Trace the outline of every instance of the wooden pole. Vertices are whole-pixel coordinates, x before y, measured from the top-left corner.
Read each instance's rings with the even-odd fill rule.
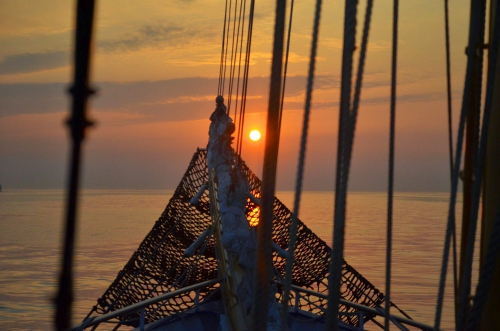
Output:
[[[469,102],[467,111],[465,144],[464,165],[463,171],[461,175],[463,182],[463,200],[462,223],[460,252],[459,269],[459,284],[458,288],[461,289],[464,285],[464,279],[463,279],[466,249],[467,245],[471,215],[474,165],[478,150],[477,146],[479,134],[479,128],[480,102],[481,94],[477,87],[481,85],[477,83],[482,79],[482,68],[480,56],[482,56],[482,49],[477,44],[478,52],[474,52],[475,56],[471,80],[472,82],[470,91],[464,92],[470,94]],[[483,0],[471,0],[470,24],[473,24],[474,18],[474,9],[477,1],[485,1]],[[460,311],[460,299],[457,294],[456,301],[456,311]],[[484,38],[479,37],[480,42],[483,43]]]
[[[284,43],[284,35],[286,0],[276,0],[276,11],[272,65],[266,135],[266,139],[263,171],[261,193],[260,219],[257,228],[257,259],[255,283],[255,293],[252,331],[267,331],[268,311],[270,296],[270,279],[272,271],[272,248],[271,244],[272,234],[272,225],[274,217],[274,205],[279,139],[279,122],[281,87],[282,77],[282,62]]]
[[[499,57],[497,61],[496,75],[494,90],[485,159],[483,198],[483,214],[481,230],[481,267],[491,235],[495,217],[500,207],[500,112],[500,74]],[[499,312],[500,302],[500,261],[497,261],[494,277],[490,286],[488,297],[481,321],[480,330],[498,330],[500,323],[500,316]],[[490,28],[495,20],[500,18],[494,17],[495,9],[498,4],[498,0],[492,0],[490,11]],[[490,45],[492,35],[490,31]]]
[[[72,140],[71,167],[69,172],[68,191],[66,206],[66,214],[65,235],[63,243],[63,255],[59,281],[59,289],[55,301],[56,305],[55,326],[56,330],[65,330],[70,327],[72,311],[73,291],[73,262],[76,222],[76,217],[79,183],[81,146],[85,136],[85,128],[91,124],[86,117],[87,99],[91,91],[88,86],[89,80],[91,44],[94,12],[94,0],[77,0],[74,64],[74,84],[70,90],[73,98],[71,117],[68,121]]]

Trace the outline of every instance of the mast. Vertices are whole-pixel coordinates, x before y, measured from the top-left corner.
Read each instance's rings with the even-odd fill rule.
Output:
[[[499,210],[500,206],[500,167],[500,130],[497,129],[500,127],[500,71],[497,65],[495,76],[495,82],[491,112],[485,159],[483,196],[483,214],[481,230],[481,257],[480,262],[482,267],[484,257],[492,232],[495,217]],[[500,259],[496,263],[496,267],[493,279],[489,289],[488,298],[483,313],[480,326],[480,330],[492,330],[497,329],[500,324],[500,314],[497,313],[500,306]],[[491,0],[490,15],[490,27],[492,27],[495,20],[500,18],[494,17],[496,8],[499,4],[499,0]],[[491,46],[492,38],[492,29],[490,28],[489,43]]]
[[[458,288],[461,289],[466,281],[463,278],[465,263],[465,257],[470,225],[471,217],[473,182],[474,165],[478,150],[477,149],[479,133],[480,111],[481,90],[482,68],[482,62],[483,48],[477,45],[477,52],[474,53],[474,64],[472,70],[471,80],[472,82],[470,90],[466,93],[470,93],[469,102],[467,106],[465,143],[464,166],[461,176],[463,181],[463,203],[462,218],[461,241],[460,251]],[[471,0],[470,13],[470,24],[473,25],[475,15],[474,8],[476,8],[478,2],[483,2],[486,0]],[[455,301],[456,312],[460,311],[460,301],[458,292]],[[484,36],[480,36],[477,43],[484,44]],[[484,25],[484,19],[480,21]]]

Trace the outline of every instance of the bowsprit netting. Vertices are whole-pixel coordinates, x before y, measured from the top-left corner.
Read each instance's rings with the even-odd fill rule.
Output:
[[[185,256],[184,252],[212,223],[210,213],[210,200],[207,190],[201,197],[197,206],[191,206],[190,201],[208,180],[206,150],[198,148],[191,161],[187,170],[165,210],[136,251],[94,307],[91,313],[104,314],[158,295],[219,277],[215,253],[213,237],[209,237],[193,256]],[[322,293],[327,293],[328,268],[331,248],[299,220],[294,263],[292,277],[294,285],[310,289]],[[384,301],[384,295],[344,260],[342,276],[342,297],[347,300],[372,307],[380,307]],[[195,301],[203,302],[208,296],[217,297],[219,284],[205,288],[198,293],[184,293],[170,300],[150,305],[146,310],[146,321],[151,322],[187,310],[195,306]],[[274,206],[273,241],[284,250],[288,247],[289,235],[292,213],[279,199],[275,198]],[[298,302],[300,309],[324,316],[327,299],[305,294]],[[241,160],[237,162],[248,180],[252,193],[259,197],[261,182]],[[351,325],[358,325],[359,320],[356,314],[342,314],[342,312],[352,312],[356,310],[341,305],[339,319]],[[140,312],[135,312],[128,315],[118,317],[121,324],[137,326]],[[248,199],[247,208],[247,217],[250,223],[258,217],[258,206]],[[274,266],[283,276],[286,262],[274,251],[273,256]],[[282,301],[282,289],[278,287],[277,300]],[[294,294],[290,299],[290,307],[295,304]],[[375,317],[370,315],[365,315],[365,322]]]

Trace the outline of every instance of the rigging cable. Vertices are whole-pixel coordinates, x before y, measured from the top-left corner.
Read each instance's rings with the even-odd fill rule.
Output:
[[[287,37],[287,42],[285,60],[283,78],[282,88],[281,99],[280,107],[279,120],[279,132],[281,132],[282,117],[283,111],[285,92],[287,73],[288,65],[289,53],[290,45],[291,33],[293,17],[294,1],[296,0],[292,0],[291,2],[289,18],[288,30]]]
[[[353,53],[355,49],[356,18],[357,8],[357,0],[347,0],[345,3],[344,26],[344,40],[343,49],[339,122],[336,177],[335,198],[334,226],[333,233],[333,247],[331,253],[328,282],[329,286],[327,310],[326,313],[326,330],[338,330],[338,313],[340,301],[340,291],[342,272],[345,228],[345,199],[346,183],[343,183],[344,176],[345,154],[347,132],[349,125],[350,113],[350,105],[352,78],[352,71]]]
[[[476,234],[479,208],[480,200],[485,148],[487,132],[482,131],[486,128],[488,124],[483,118],[483,129],[481,132],[481,143],[479,147],[476,143],[480,130],[475,128],[474,153],[474,164],[470,215],[470,219],[467,242],[464,265],[462,271],[463,273],[460,296],[459,315],[458,313],[459,322],[458,327],[464,328],[467,318],[467,302],[471,289],[472,267],[474,250],[475,234]],[[478,47],[473,50],[477,60],[476,63],[478,71],[476,79],[476,87],[475,91],[478,96],[475,103],[477,118],[477,123],[479,126],[479,122],[481,95],[481,91],[483,64],[483,50],[485,26],[486,6],[486,2],[480,1],[478,6],[482,6],[478,9],[480,17],[480,31]]]
[[[453,150],[452,117],[452,107],[451,84],[451,75],[450,52],[450,45],[449,22],[449,13],[448,0],[444,0],[445,10],[445,32],[446,54],[447,86],[447,98],[448,120],[448,131],[449,153],[450,175],[450,183],[451,185],[453,174]],[[457,264],[456,232],[456,220],[453,218],[452,227],[453,271],[454,297],[456,302],[458,287]],[[455,319],[457,318],[455,309]]]
[[[398,10],[399,0],[394,0],[393,25],[392,65],[391,82],[390,128],[389,167],[388,203],[387,220],[387,233],[386,256],[386,279],[385,298],[386,302],[385,313],[385,329],[389,330],[390,319],[391,277],[392,242],[393,209],[393,198],[394,176],[395,122],[396,86],[397,64]]]
[[[237,30],[236,40],[236,44],[238,43],[240,26],[241,20],[241,3],[240,6],[240,11],[238,19],[238,29],[236,29],[236,17],[238,6],[238,2],[239,1],[235,0],[234,17],[233,23],[232,44],[230,63],[229,74],[228,92],[227,105],[227,114],[230,115],[230,109],[232,97],[232,92],[234,77],[235,61],[235,57],[237,54],[237,52],[234,52],[235,38],[235,34]]]
[[[244,0],[243,11],[243,21],[241,25],[241,31],[240,48],[239,55],[238,72],[238,76],[236,92],[236,104],[234,114],[234,121],[236,122],[238,106],[238,98],[240,90],[239,91],[241,73],[241,69],[242,51],[244,35],[245,18],[246,10],[246,0]],[[241,109],[241,104],[240,107]]]
[[[455,217],[455,210],[458,186],[458,182],[464,136],[465,120],[468,106],[470,99],[470,91],[472,84],[472,74],[475,57],[475,50],[478,43],[478,28],[480,24],[480,11],[477,7],[479,2],[476,2],[476,6],[472,8],[473,12],[471,16],[471,20],[467,52],[467,65],[466,72],[459,124],[457,135],[457,139],[453,165],[454,166],[451,192],[445,238],[439,285],[438,296],[436,308],[435,321],[434,329],[439,330],[443,305],[444,292],[450,246],[450,241],[453,224]]]
[[[500,6],[497,5],[495,9],[493,32],[489,52],[487,85],[484,115],[481,132],[481,137],[479,149],[478,162],[476,166],[475,183],[475,190],[477,195],[475,201],[477,210],[479,207],[479,194],[483,171],[483,166],[489,129],[489,121],[491,113],[494,94],[495,79],[497,66],[498,52],[500,33]],[[473,305],[467,320],[466,330],[476,330],[478,326],[488,296],[488,292],[498,259],[500,252],[500,209],[496,217],[486,253],[485,253],[477,286]],[[469,241],[472,234],[469,231]],[[477,212],[474,213],[477,221]]]
[[[290,237],[287,254],[285,276],[283,301],[282,302],[283,307],[282,312],[281,330],[284,331],[288,329],[287,321],[288,315],[288,304],[290,293],[292,278],[292,273],[297,230],[298,222],[298,218],[302,188],[306,149],[309,124],[309,118],[311,105],[316,57],[319,29],[322,0],[316,0],[316,6],[314,23],[311,50],[306,99],[305,104],[302,134],[296,182],[294,208],[292,215],[292,221],[290,229]],[[280,131],[283,105],[284,87],[285,78],[284,77],[279,117],[278,132]],[[293,0],[292,1],[289,23],[287,54],[286,59],[288,59],[288,49],[290,38],[291,25],[293,9]]]
[[[225,87],[225,83],[227,64],[227,56],[228,50],[229,36],[229,32],[231,20],[231,16],[232,0],[229,0],[229,9],[228,11],[229,15],[227,25],[225,48],[224,65],[222,79],[222,87],[220,95],[222,95],[223,97]]]
[[[237,146],[237,153],[241,158],[242,141],[244,125],[245,114],[246,108],[246,101],[248,84],[249,70],[251,50],[252,37],[253,27],[254,11],[255,7],[255,0],[251,0],[251,3],[249,17],[249,25],[248,29],[246,51],[245,62],[245,66],[243,78],[242,97],[242,103],[240,109],[240,114],[238,131]]]
[[[219,75],[218,90],[217,95],[221,95],[222,93],[222,84],[223,76],[222,78],[223,73],[224,59],[225,37],[226,33],[226,23],[228,6],[228,0],[226,0],[225,8],[225,12],[223,29],[222,46],[221,51],[221,55],[220,66]]]

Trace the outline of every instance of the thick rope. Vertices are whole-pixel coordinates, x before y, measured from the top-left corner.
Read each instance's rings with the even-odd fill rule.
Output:
[[[260,219],[257,228],[257,250],[254,305],[252,330],[257,331],[265,331],[267,328],[268,316],[268,309],[270,298],[270,278],[273,270],[272,259],[272,232],[274,212],[275,189],[279,139],[278,125],[279,113],[280,95],[281,89],[285,17],[286,7],[286,0],[277,0],[276,5],[276,13],[274,34],[273,53],[271,72],[271,77],[267,123],[265,151],[261,194]]]
[[[284,102],[286,83],[288,65],[289,53],[290,45],[291,33],[293,17],[294,1],[296,0],[291,0],[289,19],[287,38],[286,52],[285,59],[283,78],[281,97],[280,109],[279,120],[279,130],[281,133],[281,128]]]
[[[294,203],[294,209],[292,215],[292,220],[290,230],[290,238],[288,247],[285,271],[284,294],[282,302],[283,306],[281,328],[282,331],[286,331],[288,328],[287,324],[288,312],[288,304],[290,293],[292,278],[292,273],[297,232],[298,218],[303,180],[309,123],[310,112],[314,79],[315,64],[318,39],[322,0],[317,0],[316,5],[311,48],[309,70],[304,115],[301,141],[296,183]],[[281,103],[279,124],[281,124],[284,90],[283,88]],[[291,24],[291,20],[293,5],[293,0],[290,16],[290,22],[288,36],[290,38]],[[289,43],[286,48],[288,52]]]
[[[229,12],[228,18],[226,35],[225,50],[224,61],[224,65],[222,79],[222,86],[221,90],[220,95],[224,95],[225,85],[226,74],[227,64],[228,47],[229,39],[229,32],[231,20],[231,16],[232,0],[229,0],[229,5],[228,14]]]
[[[343,202],[341,197],[346,195],[346,185],[343,185],[343,180],[344,152],[349,122],[350,99],[351,93],[352,69],[353,53],[355,49],[355,39],[357,0],[347,0],[345,4],[343,59],[342,60],[342,73],[338,139],[337,162],[335,205],[333,239],[333,246],[329,268],[329,283],[328,301],[326,315],[326,330],[338,330],[338,311],[340,300],[340,291],[342,272],[345,226],[345,198]]]
[[[446,55],[447,84],[447,88],[448,132],[449,153],[450,175],[450,185],[452,180],[453,174],[453,138],[452,125],[452,105],[451,82],[451,73],[450,50],[449,16],[448,0],[444,0],[445,12],[445,33]],[[458,287],[457,264],[456,237],[456,222],[457,221],[453,220],[452,234],[453,264],[453,274],[454,294],[454,298],[458,297],[457,296]]]
[[[226,25],[227,16],[228,4],[228,0],[226,0],[225,8],[225,12],[223,29],[222,46],[221,51],[221,55],[220,66],[219,75],[218,90],[217,95],[221,95],[222,93],[223,70],[224,62],[224,53],[225,45]]]
[[[479,15],[475,14],[471,22],[468,45],[467,52],[468,57],[467,61],[467,65],[461,109],[456,145],[455,156],[451,191],[444,247],[439,286],[434,329],[439,330],[443,305],[444,293],[450,245],[450,240],[455,217],[455,210],[457,194],[459,173],[460,168],[464,135],[465,120],[470,97],[469,91],[472,84],[471,80],[474,63],[474,55],[477,43],[477,31],[479,23]],[[480,12],[476,8],[475,12]]]
[[[240,89],[239,90],[240,85],[241,69],[241,64],[243,48],[244,30],[245,24],[246,4],[246,0],[244,0],[243,9],[243,21],[241,25],[241,34],[240,45],[239,56],[238,71],[238,75],[236,93],[236,104],[234,114],[234,119],[236,123],[236,121],[238,106],[239,95]]]
[[[481,137],[479,149],[478,162],[475,175],[474,189],[480,191],[483,172],[483,166],[489,129],[489,122],[493,101],[498,52],[500,33],[500,6],[496,6],[496,10],[494,24],[489,53],[488,66],[488,76],[483,123],[481,131]],[[467,325],[466,330],[476,330],[487,299],[489,287],[494,274],[496,263],[500,250],[500,211],[496,218],[488,245],[474,299],[474,303],[467,321]],[[479,209],[479,196],[474,203],[475,208]],[[477,211],[474,215],[477,222]],[[472,232],[469,232],[469,241]]]
[[[395,138],[395,124],[396,86],[397,64],[398,18],[398,8],[399,2],[398,0],[394,0],[393,17],[393,33],[391,83],[391,94],[390,117],[390,133],[389,156],[389,172],[388,195],[387,226],[386,259],[386,276],[385,299],[385,330],[389,330],[390,318],[391,279],[392,251],[393,204],[394,171]]]
[[[232,45],[230,63],[229,74],[229,78],[227,104],[227,113],[229,116],[231,106],[232,96],[232,92],[234,79],[234,75],[235,65],[237,53],[237,46],[239,37],[239,33],[241,21],[241,3],[240,6],[240,10],[238,20],[238,28],[236,28],[236,20],[238,5],[238,1],[236,0],[235,3],[235,8],[233,24]],[[235,40],[236,42],[236,53],[235,50]],[[234,37],[236,33],[236,38]]]
[[[245,67],[243,79],[242,98],[242,103],[240,113],[240,122],[238,134],[239,136],[239,141],[237,145],[238,149],[237,150],[238,155],[241,157],[242,141],[244,125],[245,114],[246,106],[246,101],[248,82],[250,61],[253,24],[255,4],[255,0],[251,0],[251,4],[249,16],[249,24],[247,40],[246,56],[245,63]]]
[[[468,310],[467,300],[470,295],[471,288],[472,268],[474,249],[475,236],[477,227],[481,190],[485,149],[487,133],[483,130],[488,128],[489,120],[489,113],[488,120],[483,119],[483,129],[481,133],[481,142],[478,149],[475,143],[474,157],[474,166],[472,191],[470,215],[470,219],[464,265],[460,296],[460,301],[458,318],[459,318],[457,326],[461,329],[465,326]],[[479,124],[481,94],[483,55],[483,49],[485,25],[486,3],[482,1],[478,1],[478,11],[477,15],[480,15],[479,31],[478,42],[473,50],[477,60],[476,63],[478,73],[477,77],[475,90],[478,96],[475,104],[477,116],[477,123]],[[478,129],[476,135],[480,134]],[[485,111],[491,111],[485,108]]]

